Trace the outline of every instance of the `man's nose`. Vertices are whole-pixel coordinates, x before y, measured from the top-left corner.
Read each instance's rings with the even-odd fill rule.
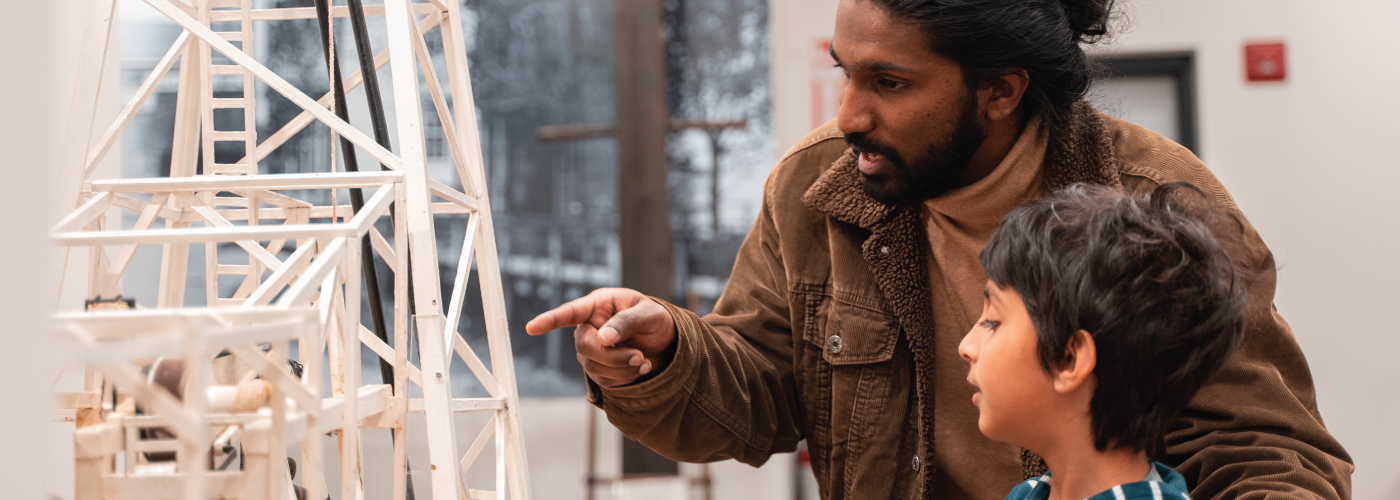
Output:
[[[848,78],[842,88],[841,98],[838,116],[838,127],[843,134],[867,133],[873,130],[874,118],[865,99]]]

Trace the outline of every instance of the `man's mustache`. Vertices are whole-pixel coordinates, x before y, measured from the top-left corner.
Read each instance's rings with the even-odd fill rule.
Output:
[[[898,152],[893,147],[871,138],[865,133],[848,133],[843,135],[846,142],[858,153],[873,153],[883,156],[896,166],[900,166],[904,164]]]

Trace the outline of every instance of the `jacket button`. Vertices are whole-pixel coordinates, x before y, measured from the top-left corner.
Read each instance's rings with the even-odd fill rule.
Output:
[[[829,351],[833,354],[840,354],[842,351],[844,346],[843,341],[839,335],[831,335],[828,340],[828,347]]]
[[[915,471],[919,471],[921,467],[921,461],[918,456],[914,456],[912,460],[912,469]]]

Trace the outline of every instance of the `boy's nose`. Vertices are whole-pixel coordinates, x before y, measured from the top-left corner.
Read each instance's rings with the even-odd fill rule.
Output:
[[[964,337],[960,343],[958,349],[961,358],[970,363],[976,362],[977,346],[975,335],[977,331],[977,327],[973,327]]]

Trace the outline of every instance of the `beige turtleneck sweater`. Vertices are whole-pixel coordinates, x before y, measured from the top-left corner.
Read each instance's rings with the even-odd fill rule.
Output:
[[[931,248],[929,264],[936,342],[935,369],[935,442],[934,459],[937,464],[934,499],[1001,499],[1022,479],[1019,450],[1011,445],[990,440],[981,434],[978,427],[979,410],[970,402],[975,389],[965,381],[969,366],[958,354],[958,344],[981,315],[986,277],[979,263],[979,254],[1001,218],[1016,206],[1042,196],[1041,166],[1048,142],[1048,132],[1039,126],[1039,118],[1032,118],[1004,160],[989,176],[971,185],[926,202],[922,212]]]

